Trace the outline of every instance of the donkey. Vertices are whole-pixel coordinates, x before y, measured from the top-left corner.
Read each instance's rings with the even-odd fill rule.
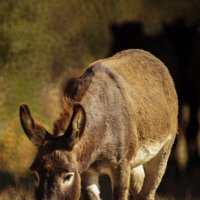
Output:
[[[178,101],[173,81],[165,65],[158,59],[151,54],[145,51],[136,49],[131,49],[119,53],[109,58],[100,60],[91,64],[85,72],[79,78],[70,80],[65,89],[65,103],[63,111],[58,119],[54,124],[53,134],[51,134],[44,128],[34,121],[29,110],[28,106],[24,104],[20,106],[20,120],[25,133],[28,137],[38,149],[38,153],[30,169],[35,178],[35,196],[37,200],[80,200],[81,190],[84,198],[90,200],[101,200],[98,178],[102,174],[108,174],[111,180],[113,200],[127,200],[130,193],[134,199],[154,200],[156,192],[165,171],[170,152],[177,132]]]

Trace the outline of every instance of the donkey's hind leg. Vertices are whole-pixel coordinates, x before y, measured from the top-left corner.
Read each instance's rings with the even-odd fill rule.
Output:
[[[144,183],[139,195],[139,199],[144,200],[154,200],[155,198],[156,191],[158,187],[165,172],[168,160],[171,150],[172,146],[174,142],[174,138],[167,141],[162,148],[155,157],[151,159],[151,160],[144,164],[144,168],[145,174]]]

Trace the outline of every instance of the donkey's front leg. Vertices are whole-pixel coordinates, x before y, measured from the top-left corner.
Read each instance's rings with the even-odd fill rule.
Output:
[[[82,194],[84,198],[84,200],[101,200],[100,196],[99,183],[99,178],[98,174],[89,172],[85,172],[81,175],[82,183]]]
[[[129,191],[130,177],[130,166],[129,162],[125,161],[123,161],[118,167],[114,169],[112,184],[113,184],[113,200],[128,200]]]

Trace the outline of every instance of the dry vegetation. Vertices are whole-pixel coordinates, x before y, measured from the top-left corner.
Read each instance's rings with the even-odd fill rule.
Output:
[[[21,187],[19,188],[18,188],[9,187],[4,190],[4,191],[0,193],[0,200],[33,200],[33,195],[32,191]]]

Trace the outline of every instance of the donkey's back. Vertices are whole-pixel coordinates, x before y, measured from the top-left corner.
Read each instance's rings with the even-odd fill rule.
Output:
[[[89,69],[94,76],[90,79],[93,80],[89,88],[89,96],[86,91],[86,96],[82,101],[92,99],[91,94],[94,96],[104,96],[104,103],[108,110],[116,112],[120,110],[125,110],[122,122],[129,122],[129,130],[131,134],[135,134],[139,141],[140,142],[146,142],[149,140],[163,140],[170,135],[174,136],[177,131],[177,125],[178,101],[173,81],[166,66],[161,61],[151,54],[142,50],[129,50],[123,51],[109,58],[100,60],[90,65]],[[96,108],[98,112],[98,104]],[[93,112],[95,112],[94,108]]]

